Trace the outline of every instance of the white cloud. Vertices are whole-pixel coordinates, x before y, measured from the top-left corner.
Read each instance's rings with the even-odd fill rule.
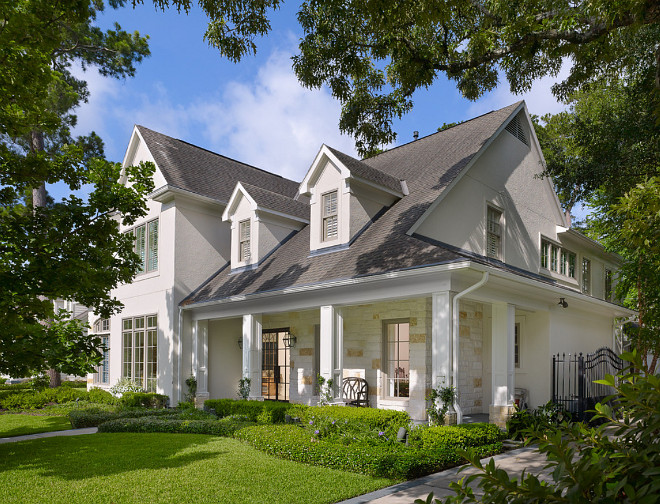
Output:
[[[356,155],[352,138],[339,133],[337,126],[341,105],[325,90],[309,90],[302,87],[293,73],[289,54],[277,51],[272,53],[266,64],[259,70],[254,83],[230,82],[219,100],[212,103],[198,103],[194,108],[195,120],[201,122],[205,137],[210,141],[212,149],[240,160],[297,180],[301,180],[323,142],[351,155]]]
[[[570,65],[566,61],[560,70],[559,74],[554,77],[549,76],[533,81],[531,91],[520,94],[513,94],[510,90],[509,84],[502,72],[500,75],[500,81],[498,87],[493,92],[489,93],[479,100],[471,105],[468,110],[468,116],[471,117],[483,114],[487,112],[501,108],[524,99],[530,114],[539,115],[543,115],[547,113],[555,114],[564,110],[567,108],[565,104],[558,102],[551,92],[552,85],[565,79],[569,75]]]

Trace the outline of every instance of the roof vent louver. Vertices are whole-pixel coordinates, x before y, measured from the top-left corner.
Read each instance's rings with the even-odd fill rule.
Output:
[[[507,131],[519,140],[526,145],[529,146],[529,142],[526,135],[521,123],[519,115],[516,115],[507,125],[505,128]]]

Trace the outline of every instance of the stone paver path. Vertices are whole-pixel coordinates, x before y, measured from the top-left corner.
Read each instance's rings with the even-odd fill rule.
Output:
[[[73,436],[78,435],[93,434],[97,432],[97,428],[95,426],[90,428],[86,428],[65,430],[60,431],[48,432],[26,435],[0,438],[0,444],[14,442],[59,436]]]

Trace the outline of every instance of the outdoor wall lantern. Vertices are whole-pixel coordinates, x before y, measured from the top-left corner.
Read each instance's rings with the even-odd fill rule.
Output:
[[[568,307],[568,303],[566,301],[564,297],[560,298],[558,305],[564,307],[562,308],[566,308]]]
[[[291,348],[295,347],[296,342],[297,338],[289,332],[288,331],[283,339],[283,342],[286,348]]]
[[[241,336],[240,335],[237,341],[239,349],[242,349],[243,347],[243,337]]]

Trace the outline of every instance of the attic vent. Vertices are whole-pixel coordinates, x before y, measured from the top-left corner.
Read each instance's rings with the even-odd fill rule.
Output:
[[[529,146],[529,143],[519,117],[517,114],[507,125],[505,128],[507,131],[526,145]]]

